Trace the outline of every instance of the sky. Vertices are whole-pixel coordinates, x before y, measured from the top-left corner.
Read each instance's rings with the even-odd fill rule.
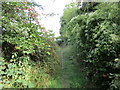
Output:
[[[42,10],[38,9],[40,10],[36,10],[40,13],[44,12],[42,13],[47,14],[52,13],[57,14],[53,16],[43,17],[42,18],[40,21],[42,25],[47,29],[45,30],[51,30],[55,33],[55,37],[60,36],[59,32],[60,26],[60,18],[63,14],[63,10],[64,10],[66,4],[68,4],[73,0],[35,0],[35,2],[36,2],[44,7],[44,10]]]

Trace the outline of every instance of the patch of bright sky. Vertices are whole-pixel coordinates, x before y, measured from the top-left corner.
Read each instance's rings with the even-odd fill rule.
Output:
[[[40,23],[41,21],[41,23],[46,29],[47,30],[52,30],[55,34],[56,37],[61,35],[59,34],[60,24],[60,18],[63,14],[63,10],[64,10],[66,4],[68,4],[74,0],[33,0],[38,3],[44,7],[44,10],[43,11],[39,9],[40,10],[36,10],[40,13],[44,12],[42,13],[46,14],[53,13],[57,15],[55,15],[46,17],[42,17]]]

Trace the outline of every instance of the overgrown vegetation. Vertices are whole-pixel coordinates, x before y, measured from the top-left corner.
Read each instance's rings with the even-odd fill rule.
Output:
[[[55,39],[55,38],[51,31],[46,31],[44,27],[41,26],[39,18],[41,17],[41,14],[38,14],[35,7],[44,8],[42,6],[32,2],[2,2],[2,14],[1,19],[2,23],[1,28],[2,31],[0,43],[2,43],[1,51],[2,49],[2,56],[0,56],[0,89],[3,88],[66,88],[64,87],[71,88],[91,88],[116,89],[120,90],[120,29],[120,18],[119,14],[120,10],[120,3],[111,2],[101,3],[94,3],[96,2],[89,3],[85,3],[80,9],[79,4],[73,3],[67,5],[61,18],[61,26],[60,30],[61,36]]]
[[[0,59],[0,88],[35,88],[58,87],[56,86],[51,86],[51,83],[55,83],[54,79],[56,72],[55,68],[59,67],[59,63],[56,53],[55,55],[57,46],[54,42],[54,38],[52,34],[48,31],[45,31],[44,27],[41,26],[39,21],[37,17],[40,16],[36,11],[34,7],[39,6],[39,8],[43,8],[39,5],[34,4],[36,3],[24,2],[3,2],[2,5],[2,51],[2,55]],[[54,77],[52,77],[50,76],[54,76]]]
[[[80,89],[84,88],[88,81],[86,77],[85,72],[83,72],[84,70],[84,66],[82,69],[82,65],[78,64],[75,60],[73,56],[73,47],[71,46],[66,46],[68,47],[65,46],[61,48],[61,53],[62,51],[61,56],[62,57],[63,57],[61,61],[62,61],[62,66],[63,70],[62,68],[62,74],[65,75],[61,78],[63,78],[63,83],[61,84],[67,83],[66,88],[82,88]]]
[[[64,14],[61,19],[61,35],[67,46],[68,45],[72,45],[74,49],[74,57],[77,61],[79,63],[83,63],[86,68],[86,74],[88,78],[91,82],[89,83],[94,83],[96,88],[114,89],[112,88],[120,89],[120,71],[119,73],[120,67],[120,28],[119,23],[120,25],[119,18],[120,20],[119,11],[120,13],[119,3],[114,3],[116,2],[111,3],[108,2],[104,3],[86,3],[86,5],[84,7],[80,8],[77,7],[77,5],[73,5],[73,4],[66,7],[65,11],[64,9]],[[73,11],[74,9],[74,13]]]

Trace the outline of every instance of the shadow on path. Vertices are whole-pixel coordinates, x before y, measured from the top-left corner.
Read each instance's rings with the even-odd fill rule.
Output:
[[[62,74],[61,78],[62,82],[61,80],[62,84],[62,88],[82,88],[82,86],[86,83],[86,79],[84,73],[82,72],[81,71],[78,67],[78,66],[73,57],[73,55],[71,51],[71,48],[69,47],[62,47],[60,51],[62,52],[60,52],[61,56],[61,59],[62,71],[61,75]]]

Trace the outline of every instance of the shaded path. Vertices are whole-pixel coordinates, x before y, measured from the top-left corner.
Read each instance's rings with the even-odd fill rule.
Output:
[[[81,71],[76,64],[75,60],[73,58],[72,51],[71,53],[71,48],[69,47],[62,47],[60,51],[62,52],[60,52],[61,56],[61,60],[62,68],[62,73],[60,74],[62,74],[61,78],[62,82],[62,88],[81,88],[86,81],[85,76],[84,78],[84,73],[82,72]]]
[[[65,66],[64,56],[64,52],[62,50],[61,52],[61,57],[62,69],[62,88],[68,88],[69,87],[69,83],[67,82],[66,73],[64,72]]]

